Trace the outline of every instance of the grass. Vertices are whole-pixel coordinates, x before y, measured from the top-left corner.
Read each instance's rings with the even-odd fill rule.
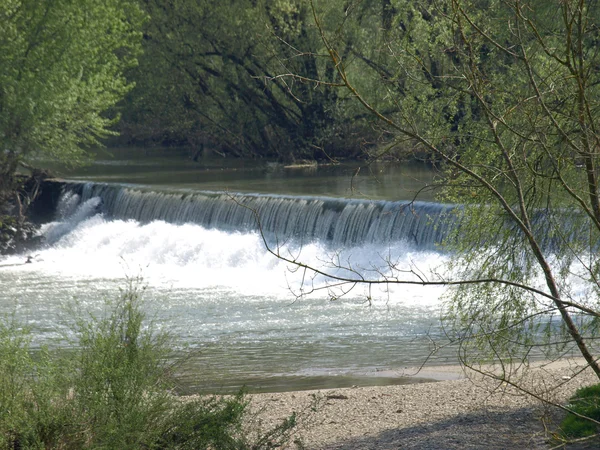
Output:
[[[30,332],[12,317],[0,319],[0,449],[239,449],[271,448],[280,444],[294,424],[293,417],[251,442],[244,433],[242,426],[248,403],[242,393],[229,397],[205,396],[183,401],[172,394],[171,363],[167,362],[172,342],[166,334],[158,332],[147,322],[141,307],[141,292],[133,281],[109,307],[105,315],[76,320],[74,328],[78,343],[74,351],[53,353],[46,348],[33,352]]]

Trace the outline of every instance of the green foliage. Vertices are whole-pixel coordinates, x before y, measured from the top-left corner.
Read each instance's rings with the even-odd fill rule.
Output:
[[[252,447],[257,448],[261,447],[250,446],[242,436],[241,424],[247,403],[242,393],[233,397],[227,398],[210,397],[203,399],[197,399],[184,403],[176,409],[169,418],[169,426],[158,441],[160,448],[197,449],[211,448],[234,449],[240,449]]]
[[[80,349],[77,354],[76,367],[70,370],[76,375],[72,381],[76,414],[86,418],[87,429],[81,431],[108,448],[138,448],[142,443],[155,441],[160,430],[156,427],[163,416],[167,415],[172,403],[169,393],[168,367],[165,362],[169,350],[167,335],[154,332],[152,327],[143,327],[144,315],[140,307],[140,294],[135,286],[130,286],[110,308],[105,316],[97,319],[79,319],[76,328]]]
[[[319,1],[311,1],[327,52],[344,84],[366,111],[375,116],[399,147],[408,147],[416,157],[426,156],[439,170],[437,187],[440,201],[461,204],[460,224],[445,243],[452,256],[448,271],[432,274],[432,279],[454,284],[447,297],[444,321],[449,338],[460,345],[461,356],[466,364],[496,361],[505,369],[532,356],[554,358],[572,351],[579,352],[600,378],[600,366],[597,361],[600,301],[600,260],[597,249],[600,236],[600,135],[597,120],[600,104],[600,54],[597,50],[600,36],[600,5],[593,1],[544,2],[539,0],[493,2],[488,0],[392,1],[381,1],[381,31],[348,53],[346,45],[358,31],[371,2],[351,3],[343,16],[322,12]],[[381,86],[369,89],[367,79],[378,80]],[[363,62],[360,72],[352,69],[357,58]],[[372,45],[379,45],[379,56],[367,49]]]
[[[568,407],[574,412],[600,422],[600,385],[594,385],[578,389],[574,395],[570,400]],[[569,413],[561,424],[561,432],[567,438],[580,438],[595,435],[598,431],[598,425],[588,420]]]
[[[133,282],[114,303],[108,303],[105,313],[99,317],[78,318],[74,330],[79,346],[59,352],[33,348],[29,332],[11,318],[0,321],[0,448],[63,448],[67,449],[98,448],[120,449],[161,448],[197,449],[210,448],[237,449],[262,447],[246,439],[241,427],[247,404],[243,394],[227,397],[207,396],[182,400],[173,395],[168,358],[170,339],[163,333],[157,332],[147,322],[141,308],[141,292]],[[273,432],[275,436],[283,436],[294,424],[287,422]]]
[[[350,102],[348,93],[327,85],[339,81],[326,55],[307,2],[295,0],[226,2],[179,0],[170,3],[168,7],[158,0],[144,1],[145,10],[151,18],[144,28],[144,55],[138,68],[131,72],[138,86],[128,96],[123,108],[122,134],[124,139],[189,145],[197,149],[204,147],[229,155],[275,157],[285,160],[300,158],[318,158],[358,152],[361,137],[371,134],[362,111]],[[343,13],[343,2],[336,0],[327,4],[326,10],[339,15]]]
[[[538,356],[555,357],[575,346],[574,334],[591,338],[599,333],[597,321],[590,320],[587,311],[576,311],[572,316],[559,309],[562,300],[598,311],[600,303],[596,280],[598,275],[596,246],[599,238],[598,179],[597,169],[600,158],[597,147],[589,145],[589,139],[597,140],[594,115],[600,103],[597,71],[590,69],[599,63],[598,54],[585,45],[597,36],[599,13],[598,5],[592,2],[579,14],[571,2],[553,5],[536,1],[492,4],[479,14],[476,8],[481,2],[457,2],[453,8],[454,20],[448,24],[453,31],[453,80],[446,84],[454,91],[470,97],[468,104],[456,104],[456,109],[465,111],[454,133],[451,127],[444,132],[459,144],[455,155],[446,151],[442,140],[430,139],[446,156],[442,166],[445,172],[443,200],[465,204],[463,227],[451,239],[450,247],[457,251],[454,263],[457,278],[502,280],[542,291],[555,300],[536,295],[529,289],[507,286],[463,285],[451,294],[448,318],[458,336],[470,336],[470,344],[491,358],[519,359],[533,351]],[[568,41],[581,42],[579,49],[564,44]]]
[[[0,3],[0,108],[0,173],[6,177],[12,175],[18,162],[37,156],[54,158],[75,165],[83,156],[82,146],[98,144],[98,139],[111,134],[109,127],[118,119],[104,114],[134,86],[123,77],[123,72],[137,63],[141,37],[140,29],[144,16],[135,2],[128,0],[77,1],[65,0],[46,1],[30,0],[7,0]]]
[[[18,445],[24,448],[38,448],[46,444],[53,445],[56,441],[56,434],[61,433],[67,411],[59,406],[60,400],[66,397],[66,387],[60,365],[51,362],[47,349],[41,349],[34,358],[30,351],[31,340],[28,331],[19,326],[13,318],[9,318],[0,323],[0,448],[13,448]]]

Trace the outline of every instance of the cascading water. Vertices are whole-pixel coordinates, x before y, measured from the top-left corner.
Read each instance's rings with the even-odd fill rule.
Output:
[[[102,212],[114,219],[132,219],[145,223],[160,219],[174,224],[193,223],[204,227],[232,231],[254,231],[259,227],[268,238],[282,242],[291,239],[299,243],[326,242],[334,248],[365,244],[377,244],[403,242],[419,250],[436,250],[451,229],[457,225],[453,206],[434,203],[412,202],[370,201],[314,197],[298,197],[210,192],[166,192],[146,191],[136,188],[105,184],[86,183],[82,184],[69,184],[64,186],[66,196],[81,194],[81,203],[95,198],[100,199]]]
[[[159,327],[169,331],[181,344],[200,350],[185,378],[190,390],[213,389],[244,384],[269,389],[320,387],[333,376],[377,374],[375,368],[393,368],[420,364],[427,355],[427,336],[437,334],[441,288],[410,286],[368,289],[359,286],[342,297],[339,290],[326,289],[326,280],[294,269],[267,253],[255,219],[259,216],[263,233],[280,253],[336,274],[348,274],[348,268],[367,277],[379,277],[392,261],[398,271],[415,267],[423,271],[439,266],[446,259],[436,248],[452,227],[457,226],[452,207],[433,203],[375,202],[327,198],[178,191],[155,191],[132,186],[66,183],[56,211],[56,220],[41,227],[47,243],[34,257],[33,264],[24,264],[23,254],[2,259],[0,309],[15,312],[35,329],[40,342],[59,342],[71,320],[64,307],[75,302],[86,311],[101,311],[105,301],[124,285],[124,277],[142,276],[145,285],[148,313]]]

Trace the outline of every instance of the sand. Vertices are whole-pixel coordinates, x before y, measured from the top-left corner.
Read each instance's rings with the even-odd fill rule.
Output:
[[[251,395],[251,409],[255,413],[248,429],[257,432],[264,431],[278,424],[295,412],[298,424],[284,448],[333,449],[488,449],[552,448],[549,441],[562,415],[542,401],[518,391],[505,383],[491,380],[471,370],[466,370],[458,366],[426,367],[415,376],[429,378],[431,382],[417,384],[260,394]],[[521,382],[535,394],[549,400],[564,404],[577,388],[598,382],[590,370],[580,373],[582,360],[562,360],[554,363],[538,363],[525,373],[517,372]],[[393,372],[399,377],[416,372],[409,369]],[[583,448],[597,448],[598,444],[585,443]]]

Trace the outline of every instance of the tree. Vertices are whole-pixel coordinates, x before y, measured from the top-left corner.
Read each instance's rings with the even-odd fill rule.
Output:
[[[141,3],[151,18],[144,30],[145,55],[134,75],[139,87],[129,95],[122,124],[123,135],[133,141],[152,141],[160,143],[187,145],[197,148],[205,146],[223,154],[238,156],[270,157],[288,161],[303,158],[325,158],[359,152],[357,128],[365,135],[369,134],[367,114],[349,101],[350,97],[346,92],[331,87],[340,82],[332,64],[325,55],[319,54],[321,41],[313,22],[308,2],[297,0],[220,2],[179,0],[166,3],[158,0],[146,0]],[[336,18],[343,13],[342,2],[337,0],[329,3],[328,10]],[[282,73],[303,73],[303,79],[278,76]],[[352,47],[348,39],[347,51]],[[366,26],[361,33],[368,34]]]
[[[135,65],[140,51],[140,28],[145,16],[131,0],[46,0],[5,0],[0,3],[0,192],[13,188],[13,176],[19,163],[30,161],[34,158],[49,158],[71,164],[80,163],[86,146],[99,144],[99,139],[115,133],[109,129],[119,118],[107,112],[134,86],[123,77],[124,70]]]
[[[600,100],[600,6],[596,1],[578,0],[547,2],[532,0],[488,1],[484,0],[400,1],[386,2],[385,31],[387,37],[379,63],[371,65],[371,74],[386,90],[362,92],[347,67],[347,58],[340,50],[340,33],[322,22],[319,2],[310,3],[323,45],[347,91],[406,145],[429,154],[440,170],[439,199],[460,204],[461,225],[445,243],[452,256],[446,272],[427,275],[415,270],[407,274],[390,263],[386,271],[376,271],[377,277],[367,278],[352,268],[345,277],[305,265],[296,258],[274,253],[295,265],[329,276],[335,285],[402,283],[446,285],[450,287],[443,319],[451,342],[458,344],[461,361],[501,381],[523,388],[512,375],[532,354],[553,358],[576,351],[600,379],[598,338],[600,311],[600,184],[600,133],[597,114]],[[491,361],[503,370],[487,371],[477,364]]]

